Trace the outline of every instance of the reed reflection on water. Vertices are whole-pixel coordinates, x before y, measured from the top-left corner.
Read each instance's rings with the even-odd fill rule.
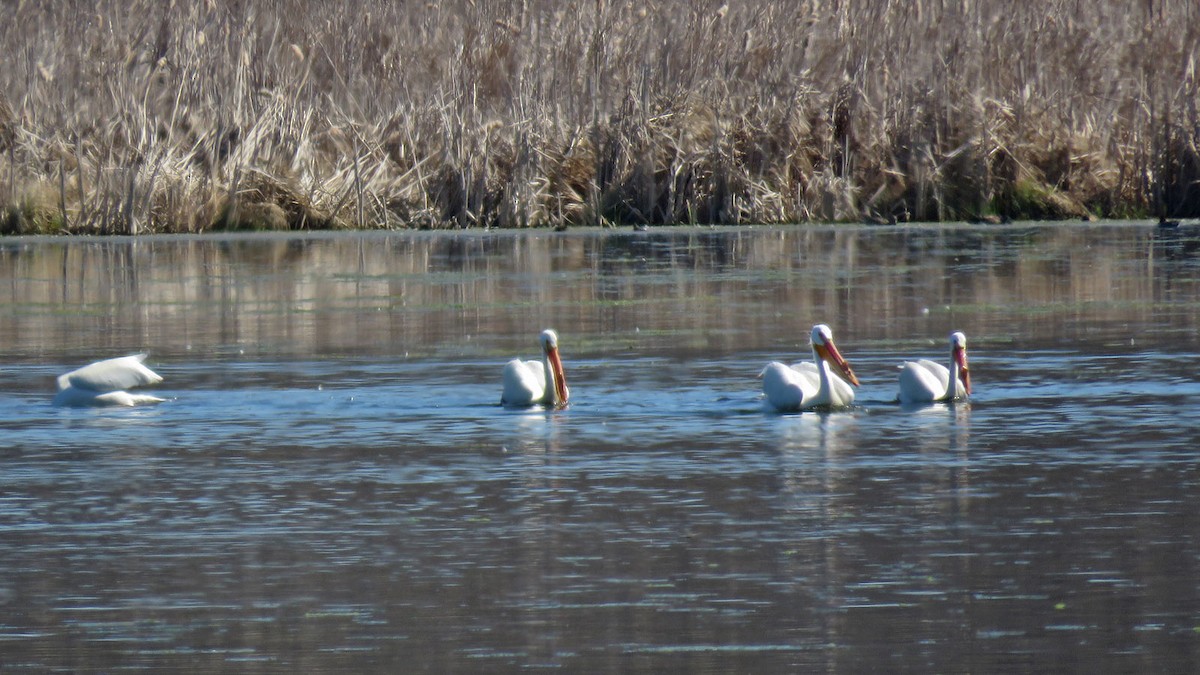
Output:
[[[972,339],[1023,340],[1035,336],[1058,344],[1118,336],[1097,334],[1117,326],[1155,338],[1164,331],[1192,341],[1197,311],[1194,239],[1166,240],[1155,229],[1062,225],[1045,228],[832,229],[694,230],[658,236],[640,233],[562,234],[360,234],[352,236],[205,238],[152,238],[129,240],[18,240],[0,247],[0,273],[7,310],[2,335],[10,353],[103,353],[145,347],[160,355],[239,348],[262,354],[433,354],[524,347],[541,326],[555,324],[571,331],[590,354],[634,350],[653,353],[801,350],[811,324],[823,320],[860,342],[943,338],[942,326],[969,325]]]
[[[1140,226],[1051,225],[1022,227],[681,229],[662,232],[394,233],[0,241],[0,335],[8,357],[0,408],[0,535],[0,667],[16,669],[244,671],[561,669],[567,671],[963,671],[1101,669],[1180,671],[1197,662],[1200,548],[1195,541],[1197,402],[1198,236]],[[807,359],[807,332],[818,321],[829,323],[863,383],[854,410],[832,414],[765,414],[754,376],[769,359]],[[51,408],[53,376],[89,360],[144,349],[166,381],[153,391],[175,400],[135,411]],[[540,328],[557,327],[573,398],[564,412],[514,411],[498,407],[500,368],[511,356],[536,357]],[[966,405],[894,406],[898,362],[909,357],[943,358],[949,330],[969,332],[974,396]]]

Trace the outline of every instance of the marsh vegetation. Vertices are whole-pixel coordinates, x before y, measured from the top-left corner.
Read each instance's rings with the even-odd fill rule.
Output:
[[[1200,9],[1191,2],[928,0],[889,2],[665,0],[657,3],[577,0],[310,3],[299,0],[178,2],[49,0],[5,3],[0,10],[0,44],[6,56],[0,84],[0,232],[124,233],[250,229],[505,227],[620,224],[737,223],[1181,216],[1200,215],[1200,87],[1196,80]]]

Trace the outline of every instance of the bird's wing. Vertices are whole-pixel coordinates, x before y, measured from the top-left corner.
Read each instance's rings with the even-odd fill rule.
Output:
[[[855,395],[854,388],[831,368],[829,374],[830,378],[831,398],[835,405],[848,405],[853,402]],[[811,391],[813,396],[820,388],[820,378],[817,365],[810,361],[795,363],[790,367],[806,380],[806,391]]]
[[[769,403],[778,410],[796,410],[817,391],[818,385],[815,367],[810,364],[811,372],[804,369],[804,364],[791,367],[779,362],[771,362],[761,371],[762,389]]]
[[[900,393],[899,397],[902,402],[930,402],[943,398],[948,390],[949,376],[949,371],[945,366],[929,360],[908,361],[901,365],[900,382]]]
[[[820,378],[817,366],[812,361],[803,361],[791,365],[790,368],[796,379],[803,382],[803,387],[806,391],[810,390],[814,392],[820,387]]]
[[[155,384],[162,381],[162,377],[144,365],[146,353],[127,356],[99,361],[57,377],[58,387],[60,391],[70,387],[98,392],[117,391],[149,384]]]
[[[947,367],[939,363],[926,359],[922,359],[915,362],[918,366],[924,369],[935,378],[943,390],[947,390],[949,385],[950,370]]]
[[[544,368],[541,361],[513,359],[506,364],[503,373],[503,391],[500,403],[510,405],[528,405],[540,399],[544,396],[546,385]]]

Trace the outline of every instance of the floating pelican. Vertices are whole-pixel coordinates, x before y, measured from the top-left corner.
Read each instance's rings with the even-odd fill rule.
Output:
[[[514,359],[506,364],[503,373],[503,391],[501,399],[501,405],[520,407],[541,404],[555,408],[566,407],[569,395],[562,363],[558,351],[558,335],[552,330],[546,329],[539,336],[543,354],[541,361],[533,360],[525,361]]]
[[[852,385],[860,385],[849,364],[841,355],[833,342],[830,328],[822,323],[814,326],[811,333],[812,363],[804,362],[789,366],[779,362],[769,363],[760,374],[763,380],[763,392],[771,406],[782,412],[808,409],[818,407],[843,407],[851,405],[855,396]]]
[[[899,379],[900,390],[898,398],[901,403],[923,403],[952,400],[969,397],[970,391],[970,382],[966,351],[966,338],[964,333],[956,331],[950,334],[949,340],[951,349],[949,369],[938,363],[928,360],[909,361],[902,364]]]
[[[99,361],[57,377],[58,392],[53,401],[54,405],[71,406],[130,406],[161,402],[165,399],[149,395],[127,393],[124,389],[161,382],[163,378],[142,364],[147,354],[138,354]]]

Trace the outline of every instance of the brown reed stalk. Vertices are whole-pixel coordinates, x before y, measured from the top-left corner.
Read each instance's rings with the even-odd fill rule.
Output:
[[[884,2],[665,0],[655,3],[620,0],[452,0],[421,4],[360,0],[330,5],[292,0],[197,3],[102,0],[77,13],[75,0],[0,6],[0,43],[8,62],[0,74],[5,232],[39,231],[52,221],[69,232],[200,231],[224,227],[512,227],[646,223],[951,220],[956,219],[1200,216],[1200,94],[1196,81],[1200,11],[1194,3],[1060,0],[1017,4],[1000,0]]]

